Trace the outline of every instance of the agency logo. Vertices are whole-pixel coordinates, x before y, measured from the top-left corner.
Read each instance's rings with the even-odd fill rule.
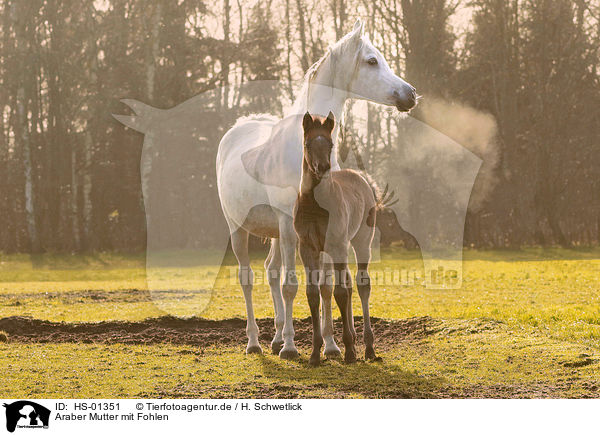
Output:
[[[48,429],[49,421],[51,411],[45,407],[34,402],[25,400],[21,400],[8,404],[2,404],[6,409],[6,427],[9,432],[14,432],[16,428],[23,428],[30,429],[41,428]]]

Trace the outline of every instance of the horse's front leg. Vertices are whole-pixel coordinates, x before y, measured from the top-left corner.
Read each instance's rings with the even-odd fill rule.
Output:
[[[320,354],[323,341],[321,331],[319,307],[320,303],[319,285],[320,283],[319,257],[319,252],[312,247],[300,241],[300,254],[305,267],[306,277],[306,292],[311,314],[312,325],[313,329],[313,347],[309,362],[310,365],[317,366],[320,364]]]
[[[282,263],[279,239],[272,239],[269,254],[265,262],[265,268],[273,300],[275,317],[274,318],[275,334],[271,343],[271,347],[273,354],[278,354],[283,346],[283,332],[285,312],[281,289],[281,267]]]
[[[252,299],[253,281],[253,272],[250,266],[250,262],[248,252],[248,238],[249,234],[246,230],[239,228],[231,234],[231,241],[232,249],[238,261],[239,265],[238,278],[243,291],[246,305],[247,317],[247,325],[246,330],[248,341],[246,353],[263,353],[258,340],[259,330],[255,318]]]
[[[298,287],[298,283],[296,273],[296,263],[295,265],[297,236],[293,227],[293,219],[287,215],[283,215],[279,221],[280,239],[281,255],[283,263],[284,275],[282,290],[284,302],[285,314],[283,333],[284,346],[279,353],[280,358],[287,359],[292,359],[298,357],[298,352],[294,343],[293,312],[293,305]]]

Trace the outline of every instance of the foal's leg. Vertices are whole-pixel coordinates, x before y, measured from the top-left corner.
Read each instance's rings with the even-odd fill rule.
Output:
[[[370,277],[368,271],[368,263],[357,263],[357,272],[356,279],[358,291],[361,301],[363,314],[364,328],[363,336],[365,345],[365,359],[375,360],[376,358],[374,347],[374,336],[371,325],[369,307],[369,300],[371,289]]]
[[[238,275],[245,299],[247,315],[247,325],[246,330],[248,338],[248,342],[246,350],[246,354],[257,353],[263,353],[258,340],[258,336],[259,330],[254,315],[252,298],[253,278],[253,272],[250,266],[248,251],[248,232],[241,227],[231,234],[232,249],[239,263],[239,271]]]
[[[306,274],[306,292],[311,314],[312,325],[313,329],[313,347],[309,362],[310,365],[317,366],[320,364],[320,354],[323,341],[321,330],[319,308],[320,302],[319,285],[320,281],[319,258],[319,252],[313,248],[305,244],[300,241],[300,254],[304,265]]]
[[[279,239],[275,238],[271,240],[271,246],[268,257],[265,262],[265,267],[268,281],[271,291],[274,307],[275,316],[274,320],[275,328],[275,334],[271,344],[272,353],[277,355],[283,346],[283,331],[285,312],[281,289],[281,267],[282,263],[281,256]]]
[[[280,358],[287,359],[292,359],[298,357],[298,352],[294,343],[293,312],[293,304],[298,288],[298,284],[295,267],[297,237],[293,225],[293,221],[291,217],[286,215],[281,215],[279,222],[281,254],[283,260],[284,276],[282,290],[285,309],[285,317],[283,331],[284,346],[279,353]]]
[[[336,279],[334,292],[334,296],[339,308],[342,317],[343,327],[343,340],[345,347],[345,361],[348,363],[356,362],[356,353],[354,345],[355,340],[355,336],[353,336],[349,316],[349,299],[351,296],[351,278],[347,268],[347,262],[336,262],[334,265],[335,277]],[[339,256],[334,256],[334,260],[341,257]]]
[[[352,307],[352,283],[350,269],[346,263],[346,273],[348,282],[350,283],[348,289],[349,294],[348,297],[347,310],[347,314],[349,321],[349,327],[352,337],[354,344],[356,341],[356,333],[355,329],[353,312]]]
[[[321,262],[320,267],[322,271],[321,276],[320,291],[322,303],[322,333],[325,345],[324,350],[324,355],[328,358],[335,358],[341,356],[341,352],[334,339],[334,331],[332,313],[332,299],[335,279],[334,278],[333,267],[328,258]]]
[[[373,231],[372,227],[363,227],[352,242],[357,262],[357,269],[356,280],[358,291],[361,301],[363,314],[364,328],[363,336],[365,345],[365,359],[373,360],[377,359],[374,349],[374,336],[371,325],[369,307],[369,301],[371,289],[370,277],[368,271],[368,266],[370,261],[371,251],[371,244],[373,235]]]

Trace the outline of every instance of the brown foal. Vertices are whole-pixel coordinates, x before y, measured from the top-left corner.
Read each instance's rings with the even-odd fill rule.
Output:
[[[350,170],[331,171],[330,160],[333,147],[331,136],[335,123],[332,112],[326,119],[306,113],[303,120],[304,137],[302,174],[299,194],[294,209],[294,227],[298,235],[300,255],[306,270],[306,291],[311,313],[313,329],[313,348],[309,363],[318,366],[323,340],[319,316],[320,298],[326,303],[331,300],[332,289],[335,281],[333,294],[340,310],[343,324],[343,340],[345,347],[345,361],[351,363],[356,361],[355,343],[356,339],[352,309],[352,281],[348,264],[348,250],[351,243],[355,253],[357,264],[356,282],[363,310],[364,325],[365,359],[376,359],[369,313],[370,280],[368,269],[378,203],[375,186],[370,185],[360,173]]]

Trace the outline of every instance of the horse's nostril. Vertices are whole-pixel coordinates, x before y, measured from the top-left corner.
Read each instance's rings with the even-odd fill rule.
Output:
[[[417,99],[416,89],[413,87],[411,85],[409,90],[405,90],[401,92],[397,90],[394,90],[393,95],[396,101],[396,106],[402,110],[408,110],[416,105]]]

